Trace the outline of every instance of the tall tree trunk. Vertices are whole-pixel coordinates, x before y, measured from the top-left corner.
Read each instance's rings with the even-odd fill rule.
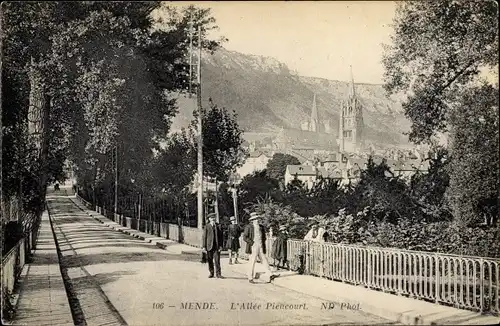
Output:
[[[46,193],[48,166],[47,162],[49,141],[49,126],[50,100],[45,91],[40,70],[36,65],[34,59],[31,57],[30,76],[30,86],[28,118],[28,134],[31,141],[35,148],[35,156],[38,161],[38,190],[41,202],[44,202]],[[45,207],[41,206],[38,213],[40,214]]]

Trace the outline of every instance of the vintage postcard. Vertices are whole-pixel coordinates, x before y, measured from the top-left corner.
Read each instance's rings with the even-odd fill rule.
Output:
[[[1,316],[4,325],[197,325],[497,325],[500,321],[499,125],[498,58],[498,5],[495,1],[447,0],[439,1],[140,1],[61,1],[1,2],[1,223],[2,227]]]

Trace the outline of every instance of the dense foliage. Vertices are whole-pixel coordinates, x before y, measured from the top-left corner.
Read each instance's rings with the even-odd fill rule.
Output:
[[[287,154],[279,153],[275,153],[271,159],[267,164],[266,168],[268,172],[269,177],[273,178],[279,181],[284,184],[284,179],[287,165],[300,165],[300,161],[294,156]]]
[[[386,89],[391,93],[405,92],[409,98],[402,104],[406,115],[413,124],[409,139],[416,142],[427,141],[438,132],[448,131],[449,125],[449,112],[454,109],[453,103],[461,102],[463,94],[476,79],[482,68],[498,69],[498,6],[492,1],[460,1],[447,0],[436,2],[407,1],[398,3],[394,23],[394,32],[391,38],[391,45],[387,46],[384,57]]]
[[[242,211],[256,210],[265,216],[265,224],[276,231],[279,224],[285,224],[293,237],[303,238],[307,232],[310,220],[318,220],[324,225],[332,242],[428,251],[496,257],[500,257],[499,228],[490,228],[483,226],[462,227],[463,232],[458,232],[459,226],[452,221],[452,215],[445,199],[449,183],[447,171],[449,160],[446,150],[441,147],[435,147],[430,154],[430,168],[428,173],[415,174],[409,182],[405,182],[399,177],[388,173],[388,168],[384,161],[377,165],[370,159],[367,169],[362,171],[359,181],[354,184],[342,187],[337,183],[332,181],[319,183],[311,189],[307,189],[299,180],[295,180],[284,189],[280,190],[275,180],[267,177],[265,169],[245,177],[241,184],[241,198],[245,198]],[[474,233],[479,237],[475,242]]]
[[[435,156],[441,158],[432,162],[428,174],[413,178],[411,186],[411,196],[415,198],[417,207],[430,217],[425,221],[441,221],[446,224],[418,224],[420,231],[412,228],[416,233],[425,234],[426,246],[440,250],[478,255],[487,254],[498,257],[499,229],[498,221],[499,173],[498,83],[492,84],[491,79],[498,78],[498,7],[494,2],[482,1],[456,1],[449,0],[437,2],[401,2],[397,7],[391,46],[387,46],[384,57],[386,90],[390,93],[404,92],[408,96],[402,107],[412,123],[409,139],[416,143],[426,142],[431,143],[435,136],[443,133],[450,137],[446,148],[436,148]],[[385,228],[388,235],[398,229]],[[407,230],[406,224],[400,224],[400,230]],[[473,244],[474,234],[477,234],[477,243]],[[405,219],[398,223],[407,223]]]
[[[5,198],[19,195],[19,191],[27,191],[47,165],[47,181],[64,181],[64,160],[69,160],[74,163],[79,184],[88,192],[104,191],[111,195],[114,170],[117,166],[121,185],[146,193],[152,189],[152,161],[159,144],[167,135],[172,118],[176,112],[176,102],[167,94],[186,91],[188,83],[188,24],[191,19],[195,31],[200,27],[204,40],[202,45],[205,50],[214,51],[221,43],[206,37],[208,31],[216,27],[208,9],[199,9],[192,6],[180,9],[173,8],[159,2],[142,2],[125,4],[108,2],[52,2],[48,3],[7,3],[2,10],[5,36],[2,81],[3,107],[8,108],[2,112],[4,144],[2,175],[4,179]],[[33,68],[41,74],[41,93],[48,100],[50,113],[48,138],[49,148],[47,162],[38,162],[30,158],[30,145],[27,137],[26,124],[30,85],[28,73]],[[165,13],[162,21],[153,19],[152,12],[161,10]],[[195,45],[199,37],[196,32],[193,37]]]
[[[209,109],[202,108],[202,134],[204,175],[212,179],[224,182],[228,181],[230,176],[235,169],[243,163],[246,153],[242,146],[243,141],[242,134],[242,130],[238,125],[236,113],[217,106],[210,98],[209,101]],[[197,123],[198,111],[193,112],[194,118],[190,126],[190,130],[195,146],[197,146]]]
[[[451,152],[452,156],[450,186],[448,190],[453,213],[457,218],[457,222],[462,225],[476,225],[483,222],[488,225],[496,225],[498,218],[499,186],[499,91],[490,85],[485,85],[471,89],[464,94],[463,104],[452,115],[453,128],[451,142]]]

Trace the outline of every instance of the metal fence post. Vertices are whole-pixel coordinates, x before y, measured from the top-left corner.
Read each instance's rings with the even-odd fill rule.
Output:
[[[436,253],[434,256],[436,260],[436,272],[435,291],[436,291],[435,300],[436,303],[439,303],[440,299],[440,260]]]
[[[322,244],[320,244],[320,261],[321,265],[320,272],[320,277],[324,277],[324,252],[325,246]]]
[[[306,243],[305,258],[306,262],[305,260],[306,265],[305,268],[305,273],[303,274],[310,274],[310,256],[311,258],[310,250],[311,250],[310,246],[310,242],[308,240]]]
[[[483,312],[484,310],[484,300],[485,296],[484,289],[484,281],[485,275],[484,264],[484,260],[482,257],[480,260],[480,275],[479,279],[480,285],[480,294],[479,292],[480,298],[480,311]],[[474,276],[476,280],[477,278],[474,272]],[[476,270],[475,267],[474,270]]]

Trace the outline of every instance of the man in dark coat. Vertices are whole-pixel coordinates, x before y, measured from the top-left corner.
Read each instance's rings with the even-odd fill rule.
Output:
[[[233,215],[230,219],[231,223],[228,228],[228,236],[226,248],[227,247],[229,251],[229,264],[232,264],[232,259],[234,255],[235,259],[234,263],[238,265],[238,252],[240,248],[240,238],[242,231],[238,224],[237,225],[236,220],[234,216]]]
[[[215,274],[217,278],[223,278],[221,274],[220,257],[220,253],[222,249],[223,243],[223,235],[221,227],[214,221],[216,216],[214,213],[210,213],[207,217],[209,222],[205,226],[202,239],[202,250],[207,252],[207,256],[209,271],[210,273],[209,278],[214,278],[214,264],[215,266]]]
[[[260,216],[256,213],[251,213],[249,220],[250,224],[247,225],[244,232],[244,240],[247,244],[246,249],[246,253],[250,255],[249,262],[248,279],[250,283],[254,283],[254,272],[257,256],[259,256],[262,262],[268,273],[269,277],[268,282],[270,282],[279,275],[274,275],[270,268],[267,258],[266,253],[266,231],[263,225],[259,223]]]

